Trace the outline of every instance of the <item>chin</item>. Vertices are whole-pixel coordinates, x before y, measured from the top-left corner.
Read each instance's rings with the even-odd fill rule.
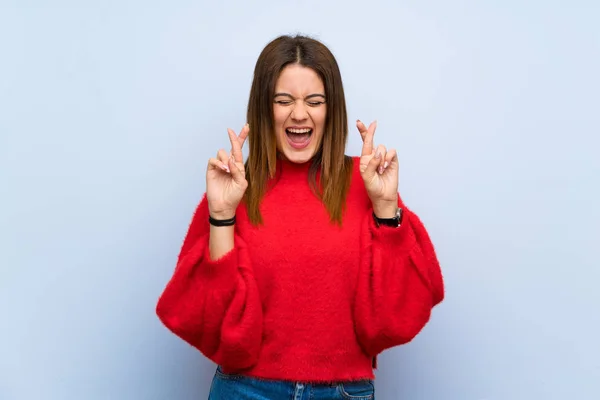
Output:
[[[301,152],[294,149],[286,149],[281,152],[284,157],[290,162],[298,164],[302,164],[310,161],[316,153],[316,150],[312,149],[311,150],[307,149]]]

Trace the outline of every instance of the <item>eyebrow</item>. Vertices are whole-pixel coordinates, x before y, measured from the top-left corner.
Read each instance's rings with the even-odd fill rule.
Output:
[[[307,95],[305,99],[308,99],[316,97],[322,97],[323,99],[327,99],[326,98],[324,94],[317,93]],[[275,93],[274,97],[283,96],[291,98],[293,98],[293,96],[292,95],[288,93],[284,93],[280,92],[281,93]]]

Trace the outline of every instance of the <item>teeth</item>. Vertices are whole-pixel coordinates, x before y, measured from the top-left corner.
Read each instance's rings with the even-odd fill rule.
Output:
[[[299,134],[304,134],[309,133],[313,130],[309,129],[287,129],[290,133]]]

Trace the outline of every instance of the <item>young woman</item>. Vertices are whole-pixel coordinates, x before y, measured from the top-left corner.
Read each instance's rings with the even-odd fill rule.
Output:
[[[443,279],[432,243],[419,217],[404,205],[398,193],[398,158],[395,150],[374,144],[375,124],[356,123],[363,142],[361,157],[345,156],[348,131],[346,107],[341,76],[335,58],[323,44],[311,38],[282,36],[268,44],[257,59],[248,105],[247,122],[238,134],[228,129],[231,151],[220,150],[207,164],[206,191],[194,214],[173,274],[157,304],[157,314],[165,326],[218,365],[211,388],[209,399],[374,399],[373,381],[376,356],[385,349],[412,341],[428,321],[433,307],[444,299]],[[243,160],[242,147],[247,138],[249,142],[248,159]]]

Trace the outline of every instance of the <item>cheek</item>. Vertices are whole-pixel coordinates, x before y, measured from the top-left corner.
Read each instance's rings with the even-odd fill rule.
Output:
[[[287,118],[289,113],[286,112],[286,110],[279,107],[275,107],[273,112],[275,125],[278,127],[282,125],[283,125]]]
[[[326,112],[324,111],[317,111],[317,112],[313,114],[313,120],[315,124],[316,125],[322,129],[324,128],[325,121],[326,117]]]

